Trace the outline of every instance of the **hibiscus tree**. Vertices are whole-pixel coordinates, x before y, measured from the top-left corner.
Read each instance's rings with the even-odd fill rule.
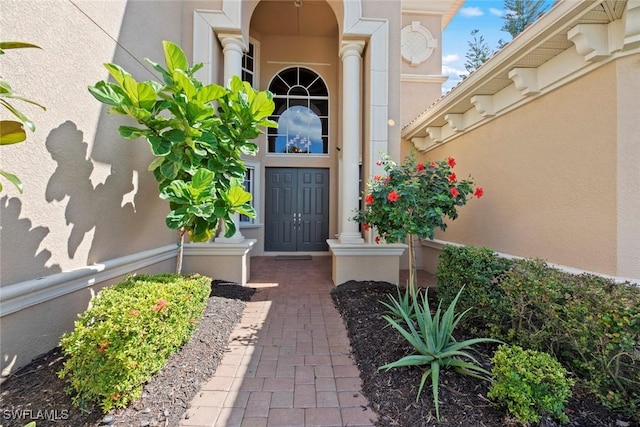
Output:
[[[475,187],[471,179],[459,180],[453,169],[456,164],[455,159],[450,157],[442,161],[432,162],[428,165],[417,163],[413,157],[409,157],[399,166],[387,156],[377,163],[387,172],[385,176],[376,175],[368,183],[368,189],[365,195],[365,206],[353,219],[362,224],[365,232],[372,227],[376,229],[379,235],[374,239],[378,244],[381,238],[387,243],[402,242],[408,239],[409,249],[409,286],[413,294],[415,290],[415,256],[413,244],[413,237],[433,239],[436,228],[446,229],[445,217],[454,220],[458,217],[457,207],[465,205],[472,196],[479,198],[485,193],[481,187]]]

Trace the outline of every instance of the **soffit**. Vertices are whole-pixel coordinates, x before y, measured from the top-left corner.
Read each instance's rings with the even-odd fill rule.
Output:
[[[513,80],[507,75],[512,68],[537,68],[568,49],[574,46],[567,36],[569,30],[579,24],[606,24],[621,18],[625,9],[626,1],[622,0],[606,0],[556,28],[550,33],[536,41],[529,47],[520,50],[489,75],[474,86],[472,90],[464,90],[465,79],[418,117],[405,125],[403,129],[412,127],[450,95],[455,97],[455,92],[463,90],[464,94],[444,112],[431,117],[428,121],[428,126],[444,126],[447,122],[444,118],[444,114],[462,114],[474,107],[469,99],[475,95],[493,95],[512,84]],[[468,77],[468,79],[477,74],[482,74],[483,68],[490,67],[500,53],[511,45],[527,38],[537,24],[533,25],[511,41],[484,64]],[[563,0],[568,3],[574,0]],[[546,13],[552,14],[553,10]],[[424,129],[420,134],[424,134]]]
[[[300,8],[296,6],[293,0],[261,0],[253,13],[251,21],[251,28],[257,32],[264,35],[298,36],[313,37],[335,37],[338,33],[338,23],[332,9],[325,0],[302,0]]]

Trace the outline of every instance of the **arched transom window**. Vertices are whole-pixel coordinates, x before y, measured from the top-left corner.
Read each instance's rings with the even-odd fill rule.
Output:
[[[268,88],[274,94],[275,110],[271,119],[278,122],[279,128],[268,128],[268,152],[280,154],[327,154],[329,143],[328,139],[329,125],[328,121],[329,107],[328,93],[326,85],[320,76],[313,71],[302,67],[293,67],[284,70],[274,77]]]

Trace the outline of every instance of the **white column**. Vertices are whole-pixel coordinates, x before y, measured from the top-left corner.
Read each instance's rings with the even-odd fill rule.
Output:
[[[351,220],[359,206],[359,162],[361,138],[361,56],[364,46],[364,41],[345,41],[340,53],[343,62],[342,83],[342,124],[343,128],[342,139],[342,155],[340,207],[340,226],[338,239],[340,243],[365,243],[358,229],[358,223]]]
[[[224,81],[225,85],[228,83],[232,76],[241,76],[242,72],[242,60],[243,54],[246,48],[245,44],[240,34],[219,34],[218,37],[223,47],[224,67]]]
[[[245,46],[241,35],[237,34],[219,34],[219,39],[223,47],[224,67],[224,84],[227,85],[232,77],[242,75],[242,59]],[[236,228],[234,235],[228,238],[224,237],[225,229],[224,224],[221,225],[221,230],[220,237],[215,238],[215,242],[222,243],[238,243],[244,241],[244,237],[240,231],[240,227],[239,214],[236,213],[231,216]]]

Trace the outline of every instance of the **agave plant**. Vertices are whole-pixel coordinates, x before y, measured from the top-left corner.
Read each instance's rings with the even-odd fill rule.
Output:
[[[423,373],[416,398],[418,400],[427,379],[431,376],[433,396],[437,419],[440,420],[439,410],[438,391],[440,371],[448,368],[452,368],[459,373],[476,377],[482,379],[489,379],[491,373],[481,367],[477,359],[468,352],[475,344],[486,342],[502,342],[496,339],[486,338],[476,338],[457,342],[452,333],[460,321],[469,309],[456,315],[454,314],[457,301],[464,287],[463,287],[443,314],[440,303],[432,316],[426,292],[419,297],[414,293],[412,308],[415,313],[415,324],[411,317],[411,313],[403,306],[402,302],[391,298],[392,312],[400,314],[402,323],[387,315],[382,317],[403,336],[414,348],[415,352],[394,362],[383,365],[379,369],[388,371],[393,368],[405,366],[416,366],[429,365],[428,369]]]
[[[403,314],[409,315],[407,317],[413,321],[416,319],[416,314],[414,308],[413,300],[411,296],[411,288],[408,283],[403,294],[397,286],[397,292],[398,296],[397,299],[392,295],[388,295],[389,302],[379,301],[387,310],[385,311],[389,317],[397,321],[402,321],[404,317]],[[392,326],[389,322],[385,327]]]

